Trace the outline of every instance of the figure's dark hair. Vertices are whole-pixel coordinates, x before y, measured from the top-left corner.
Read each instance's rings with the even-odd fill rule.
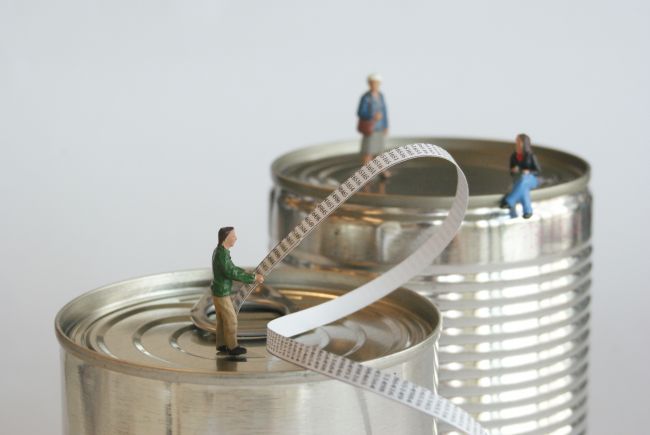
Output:
[[[228,235],[234,228],[235,227],[223,227],[219,229],[218,236],[218,244],[221,245]]]
[[[527,153],[532,153],[531,145],[531,141],[529,136],[523,133],[520,133],[517,137],[517,139],[521,140],[523,147],[521,148],[523,148],[522,152]]]

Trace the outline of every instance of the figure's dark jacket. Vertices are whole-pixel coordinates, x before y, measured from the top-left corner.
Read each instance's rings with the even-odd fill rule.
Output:
[[[527,170],[534,173],[538,173],[541,172],[541,168],[535,156],[532,152],[528,153],[525,152],[521,161],[517,160],[517,153],[513,152],[510,158],[510,166],[511,170],[516,167],[518,167],[520,171]]]

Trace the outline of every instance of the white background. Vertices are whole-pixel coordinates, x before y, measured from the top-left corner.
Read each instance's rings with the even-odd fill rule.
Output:
[[[536,142],[578,154],[592,163],[595,205],[590,414],[591,434],[640,434],[648,411],[648,281],[647,277],[648,213],[646,172],[650,157],[647,125],[650,118],[650,7],[648,1],[467,1],[443,2],[259,1],[16,1],[0,0],[0,247],[1,427],[5,434],[60,434],[60,361],[52,323],[58,309],[80,293],[118,280],[159,272],[208,266],[218,227],[234,223],[240,237],[232,258],[241,265],[255,265],[267,248],[267,207],[271,161],[282,153],[305,145],[355,137],[355,108],[368,72],[382,72],[393,135],[447,135],[511,140],[523,130]]]

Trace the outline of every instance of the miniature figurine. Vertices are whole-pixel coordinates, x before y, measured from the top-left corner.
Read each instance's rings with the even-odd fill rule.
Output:
[[[233,247],[237,239],[234,227],[222,227],[218,233],[218,245],[215,249],[212,256],[213,280],[211,284],[214,305],[217,319],[216,334],[216,344],[218,352],[226,352],[230,355],[241,355],[247,352],[245,348],[237,344],[237,315],[231,300],[232,280],[238,281],[250,284],[254,282],[261,283],[265,280],[262,275],[255,273],[249,273],[233,264],[231,259],[229,250]]]
[[[378,74],[370,74],[367,79],[370,90],[363,94],[360,100],[357,114],[359,119],[357,129],[363,135],[361,146],[362,164],[364,165],[368,163],[377,155],[383,152],[385,145],[385,138],[388,133],[388,123],[387,110],[384,97],[379,90],[382,81],[382,77]],[[389,172],[384,170],[384,176],[390,176]]]
[[[514,218],[518,216],[516,209],[516,204],[521,202],[523,209],[523,216],[526,220],[531,217],[533,212],[530,199],[530,190],[536,188],[538,185],[537,173],[541,172],[541,168],[531,148],[530,137],[523,133],[516,136],[515,150],[512,154],[510,160],[510,174],[515,178],[511,191],[502,199],[500,207],[510,209],[510,216]]]

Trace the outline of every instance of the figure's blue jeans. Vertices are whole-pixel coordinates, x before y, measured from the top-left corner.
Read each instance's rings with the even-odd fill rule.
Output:
[[[510,215],[513,217],[517,217],[516,204],[521,202],[524,214],[532,214],[532,208],[530,198],[530,190],[536,188],[538,185],[537,177],[531,173],[526,173],[518,177],[515,181],[512,189],[505,198],[506,201],[510,208]]]

